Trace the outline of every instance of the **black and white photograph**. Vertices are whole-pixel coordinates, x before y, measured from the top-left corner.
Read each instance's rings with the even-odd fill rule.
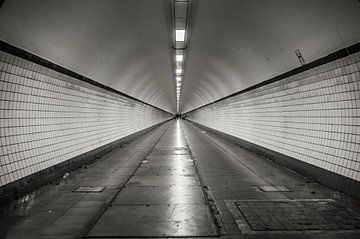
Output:
[[[0,239],[103,239],[107,238],[228,239],[360,239],[360,0],[0,0]]]

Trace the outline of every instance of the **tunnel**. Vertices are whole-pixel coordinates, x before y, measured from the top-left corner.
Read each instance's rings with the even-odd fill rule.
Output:
[[[156,238],[323,239],[360,238],[360,0],[60,0],[0,0],[0,239]]]

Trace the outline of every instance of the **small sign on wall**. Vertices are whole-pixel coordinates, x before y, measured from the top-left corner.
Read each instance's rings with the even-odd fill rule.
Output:
[[[305,60],[302,55],[299,49],[296,49],[295,52],[296,55],[301,64],[304,65],[306,64]]]

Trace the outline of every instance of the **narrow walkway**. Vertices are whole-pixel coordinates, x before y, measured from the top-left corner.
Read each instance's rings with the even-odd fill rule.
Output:
[[[268,160],[264,159],[186,121],[173,121],[164,124],[127,144],[105,155],[91,165],[87,165],[59,182],[42,188],[14,203],[0,214],[0,238],[54,239],[81,238],[101,238],[188,237],[261,238],[360,238],[360,203],[335,191],[330,190]]]
[[[196,172],[194,163],[184,140],[180,125],[180,121],[175,121],[145,158],[135,173],[130,179],[126,186],[115,198],[111,203],[111,207],[107,208],[87,235],[89,237],[183,237],[216,236],[217,232],[203,194],[201,186]]]

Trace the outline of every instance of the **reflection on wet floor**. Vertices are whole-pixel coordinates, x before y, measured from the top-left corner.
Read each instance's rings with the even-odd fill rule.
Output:
[[[219,237],[242,238],[327,238],[359,238],[358,216],[360,211],[359,202],[341,194],[323,187],[268,160],[264,159],[188,122],[176,120],[166,123],[132,142],[105,155],[94,163],[72,173],[56,184],[46,186],[12,204],[2,212],[0,219],[0,238],[94,238],[159,237]],[[315,213],[314,203],[324,205]],[[296,212],[300,216],[292,215],[291,211]],[[317,217],[306,217],[312,213]],[[336,227],[330,226],[336,222]]]
[[[91,231],[87,235],[93,237],[99,236],[114,237],[138,236],[141,237],[148,236],[155,237],[168,236],[172,237],[185,236],[216,236],[217,232],[215,226],[212,222],[209,210],[205,202],[200,183],[195,171],[195,166],[185,142],[181,129],[179,120],[177,120],[174,127],[168,129],[164,135],[146,157],[129,181],[126,186],[115,199],[111,205],[98,220]]]
[[[120,190],[134,173],[144,158],[169,126],[169,123],[167,123],[144,135],[144,136],[108,153],[98,160],[90,165],[85,165],[79,170],[70,174],[67,178],[57,183],[43,187],[30,195],[30,200],[26,203],[21,203],[21,200],[12,204],[2,213],[0,221],[0,238],[12,238],[16,239],[21,238],[75,238],[87,231],[92,222],[97,215],[106,208],[109,202]],[[81,186],[86,187],[105,187],[100,193],[76,192],[74,190]]]

